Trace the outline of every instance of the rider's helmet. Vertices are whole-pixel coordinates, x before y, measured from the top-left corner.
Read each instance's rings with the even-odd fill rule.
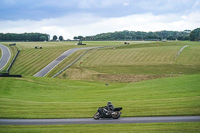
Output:
[[[112,104],[109,100],[107,104],[107,105],[111,105]]]

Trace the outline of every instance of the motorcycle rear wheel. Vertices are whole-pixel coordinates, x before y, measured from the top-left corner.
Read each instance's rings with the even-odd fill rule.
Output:
[[[118,119],[120,117],[121,113],[117,111],[117,113],[116,111],[113,115],[112,113],[112,118],[114,119]]]
[[[96,121],[97,120],[101,117],[100,116],[99,112],[96,112],[93,117]]]

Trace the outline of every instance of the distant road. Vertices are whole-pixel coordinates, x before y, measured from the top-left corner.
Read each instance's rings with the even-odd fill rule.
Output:
[[[62,54],[56,59],[49,64],[40,71],[33,76],[38,77],[43,77],[47,74],[60,63],[66,58],[73,53],[79,50],[86,49],[91,49],[95,47],[86,47],[84,48],[78,48],[70,49]]]
[[[175,59],[176,61],[176,59],[183,50],[184,49],[189,46],[187,45],[186,45],[180,49],[176,55]]]
[[[3,69],[8,62],[11,56],[11,54],[9,48],[1,44],[0,43],[0,48],[2,52],[2,57],[0,59],[0,71],[3,70]]]
[[[54,125],[73,124],[114,124],[133,123],[160,123],[179,122],[200,122],[200,116],[171,116],[169,117],[131,117],[115,119],[103,119],[95,120],[92,118],[73,119],[0,119],[0,125]]]

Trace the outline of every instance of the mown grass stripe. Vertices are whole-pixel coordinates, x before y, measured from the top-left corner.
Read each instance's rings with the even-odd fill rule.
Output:
[[[128,72],[130,69],[130,73],[132,73],[134,68],[141,66],[141,68],[147,70],[149,66],[149,69],[154,73],[152,70],[154,65],[156,70],[157,70],[156,66],[162,66],[159,68],[167,69],[168,65],[171,65],[171,67],[176,67],[173,69],[179,69],[181,65],[182,69],[187,67],[183,65],[196,65],[192,69],[198,70],[197,66],[199,65],[200,60],[198,55],[199,51],[199,46],[197,42],[192,43],[188,42],[192,45],[183,50],[183,54],[181,53],[179,57],[176,61],[172,61],[172,59],[175,55],[178,49],[184,46],[187,42],[169,42],[167,43],[158,43],[140,44],[136,44],[123,47],[118,47],[115,49],[98,50],[97,52],[92,53],[88,53],[89,57],[88,59],[83,60],[83,64],[74,65],[72,66],[77,66],[80,68],[87,68],[94,70],[101,69],[101,70],[105,69],[104,73],[107,68],[106,67],[117,69],[118,73]],[[18,74],[23,73],[21,74],[30,75],[35,74],[37,71],[42,69],[42,66],[46,66],[50,61],[53,55],[58,56],[64,51],[70,48],[76,47],[73,43],[63,42],[55,43],[57,42],[51,42],[47,43],[41,43],[43,49],[34,49],[33,45],[39,45],[40,43],[21,43],[19,44],[23,52],[19,56],[15,64],[13,69],[11,69],[11,73]],[[94,43],[96,46],[100,44],[108,44],[105,42],[88,42],[88,44]],[[129,66],[133,69],[127,68],[125,71],[125,67]],[[110,44],[116,44],[113,42],[107,42]],[[124,43],[122,42],[116,42],[117,44]],[[119,70],[119,65],[123,69]],[[108,73],[111,70],[107,70]]]
[[[55,58],[56,58],[56,55],[59,55],[63,49],[53,50],[55,49],[49,49],[47,50],[35,50],[25,51],[21,54],[20,59],[21,57],[19,64],[15,65],[18,67],[14,69],[16,70],[12,72],[14,72],[14,73],[19,71],[23,74],[27,75],[31,75],[35,73],[37,69],[38,71],[40,69],[50,62]],[[55,54],[51,54],[53,53],[55,52]],[[49,58],[52,57],[54,58]],[[33,66],[35,67],[31,67],[32,66]],[[38,65],[36,64],[40,64]],[[37,68],[36,67],[37,66]]]
[[[200,47],[197,45],[192,43],[190,47],[194,47],[188,51],[187,51],[187,47],[183,52],[188,52],[180,56],[177,61],[174,61],[174,57],[179,49],[183,46],[181,41],[175,45],[174,44],[176,43],[168,43],[167,45],[160,47],[161,46],[151,47],[146,47],[142,46],[141,48],[134,47],[122,49],[122,48],[118,49],[102,50],[96,52],[91,55],[89,55],[89,59],[85,60],[83,64],[79,66],[78,65],[73,65],[77,67],[77,66],[81,69],[86,69],[105,73],[109,73],[112,71],[119,73],[142,73],[142,72],[150,74],[150,73],[155,74],[167,74],[183,72],[184,73],[193,73],[198,72],[199,68],[198,66],[200,58],[199,53],[198,51]],[[186,70],[189,68],[189,65],[198,64],[190,68],[190,70]],[[153,44],[149,44],[145,46],[152,45]],[[141,70],[138,69],[140,68]]]

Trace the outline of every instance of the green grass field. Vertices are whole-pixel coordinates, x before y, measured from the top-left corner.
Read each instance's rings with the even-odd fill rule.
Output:
[[[119,47],[111,49],[105,49],[93,51],[87,54],[78,62],[69,69],[62,73],[58,78],[63,78],[85,80],[96,80],[107,81],[128,82],[165,77],[176,76],[184,74],[193,74],[200,73],[200,42],[169,42],[165,43],[161,42],[154,42],[156,43],[142,44],[135,44],[127,46]],[[189,46],[183,50],[177,58],[176,56],[178,52],[184,45],[188,44]],[[79,63],[82,62],[82,64]]]
[[[113,41],[109,42],[94,42],[85,42],[87,47],[102,46],[121,46],[116,48],[104,49],[96,51],[92,51],[87,54],[78,62],[74,65],[68,70],[63,73],[59,78],[78,79],[84,79],[84,77],[95,80],[102,79],[106,80],[110,79],[119,81],[119,80],[124,77],[124,74],[130,74],[127,76],[134,77],[138,75],[151,75],[150,77],[156,78],[157,77],[167,77],[171,75],[199,73],[199,52],[200,47],[198,42],[169,42],[165,43],[161,42],[151,42],[147,44],[144,44],[136,42],[130,42],[130,45],[123,45],[123,42],[117,42]],[[20,74],[26,76],[32,76],[48,64],[55,59],[65,51],[72,48],[79,47],[74,45],[75,42],[23,42],[17,43],[17,47],[22,50],[21,51],[18,57],[11,70],[10,74]],[[64,61],[51,72],[47,76],[51,77],[52,76],[67,65],[81,54],[81,50],[72,55]],[[179,56],[175,61],[176,53],[186,44],[191,45],[185,49]],[[34,49],[35,46],[43,47],[43,49]],[[115,74],[122,74],[117,76],[122,78],[117,79],[116,78]],[[77,76],[73,74],[78,72],[82,74]],[[147,76],[143,76],[145,80]],[[83,62],[81,65],[78,63]],[[3,44],[9,44],[8,42]],[[110,74],[112,77],[111,79]]]
[[[30,77],[63,52],[68,49],[76,47],[73,42],[40,42],[43,49],[34,49],[35,45],[39,46],[39,43],[28,43],[24,42],[17,45],[21,52],[10,72],[14,74],[22,74],[25,78],[1,78],[0,82],[1,86],[0,100],[2,109],[0,113],[0,117],[15,118],[69,118],[90,117],[94,114],[97,107],[102,106],[108,101],[112,101],[118,106],[122,106],[126,108],[122,116],[149,116],[172,115],[199,115],[199,105],[197,102],[199,99],[199,68],[199,54],[200,47],[199,42],[169,42],[165,43],[159,42],[154,42],[146,44],[140,44],[133,42],[129,45],[106,49],[94,50],[85,55],[82,59],[57,77],[70,79],[71,80],[62,79],[40,78]],[[80,51],[73,54],[67,59],[57,66],[48,76],[50,77],[80,55],[84,51]],[[124,42],[87,42],[88,46],[111,45],[116,44],[117,47]],[[177,52],[188,43],[189,45],[175,60]],[[146,80],[158,78],[157,80],[147,81]],[[130,83],[136,80],[138,83]],[[105,86],[105,83],[109,83],[109,86]],[[180,75],[191,75],[189,76],[182,76]],[[173,78],[166,78],[168,77],[175,77]],[[25,75],[31,75],[28,77]],[[143,82],[138,82],[143,80]]]
[[[109,100],[116,106],[123,106],[122,117],[137,116],[176,116],[182,115],[186,116],[193,115],[200,115],[200,51],[200,42],[152,42],[144,44],[137,42],[133,42],[129,45],[123,45],[123,42],[113,42],[86,42],[88,47],[99,46],[119,46],[115,48],[102,49],[89,52],[76,63],[56,78],[49,78],[83,53],[84,51],[79,51],[71,55],[70,58],[66,59],[53,70],[45,78],[31,77],[37,72],[65,51],[76,47],[73,42],[21,42],[16,44],[21,51],[11,70],[11,74],[22,74],[24,78],[0,78],[0,118],[79,118],[92,117],[99,106],[104,106]],[[105,124],[101,125],[75,125],[41,126],[0,126],[0,132],[103,132],[119,131],[125,132],[200,132],[199,123],[157,123],[153,124],[119,124],[109,125]],[[175,59],[177,53],[184,45],[190,45],[183,50],[179,56]],[[40,46],[44,49],[34,49],[35,46]],[[1,43],[6,45],[10,43]],[[107,82],[109,86],[105,85]]]
[[[191,74],[200,73],[200,52],[199,54],[200,47],[199,42],[152,42],[143,44],[136,42],[130,42],[130,45],[123,45],[123,42],[117,42],[113,41],[107,42],[94,42],[90,42],[85,42],[87,47],[102,46],[121,46],[115,48],[95,50],[92,51],[87,54],[78,62],[69,69],[61,74],[59,78],[78,79],[82,79],[84,80],[87,76],[87,80],[91,79],[94,80],[103,80],[120,81],[126,75],[125,77],[132,77],[134,78],[139,76],[145,79],[151,78],[175,76],[181,74]],[[20,74],[26,76],[32,76],[48,64],[55,59],[65,51],[72,48],[81,47],[73,45],[77,42],[21,42],[17,43],[17,47],[22,50],[19,55],[10,72],[12,74]],[[80,55],[83,51],[78,51],[72,55],[64,61],[51,72],[47,76],[51,77],[60,70],[66,66]],[[190,45],[182,51],[180,55],[176,58],[177,52],[185,45]],[[43,47],[43,49],[34,49],[35,46]],[[10,43],[2,43],[7,45]],[[80,66],[80,61],[82,63]],[[114,75],[119,74],[116,76]]]
[[[151,133],[161,133],[159,132],[166,133],[199,133],[200,131],[200,123],[198,122],[192,122],[190,123],[163,123],[143,124],[106,124],[100,125],[102,124],[97,125],[93,124],[89,125],[84,124],[82,125],[60,125],[40,126],[0,126],[1,133],[14,133],[12,132],[19,133],[28,133],[26,132],[33,133],[37,132],[60,133],[66,132],[69,133],[95,133],[111,133],[115,132],[126,133],[142,133],[146,132]]]
[[[19,55],[10,72],[11,74],[15,74],[28,75],[32,76],[48,64],[55,59],[65,51],[69,49],[74,47],[72,44],[72,42],[69,43],[57,42],[18,42],[20,43],[16,43],[18,48],[21,50]],[[35,49],[34,50],[35,46],[41,47],[44,49]],[[8,42],[7,44],[9,44]]]
[[[19,55],[10,72],[12,74],[19,74],[27,76],[32,76],[55,59],[64,52],[72,48],[81,47],[90,47],[101,46],[120,45],[124,43],[122,42],[94,42],[83,42],[88,44],[85,46],[77,46],[73,44],[78,43],[75,41],[71,41],[69,42],[20,42],[16,43],[18,48],[21,50]],[[74,59],[76,58],[78,54],[74,54],[75,56],[76,57],[71,56],[70,60]],[[34,50],[35,46],[41,47],[44,49],[35,49]],[[2,44],[4,44],[8,46],[9,42],[2,42]],[[59,68],[55,70],[52,72],[57,72],[57,71],[62,69],[63,68]],[[61,67],[66,65],[66,62],[68,63],[69,61],[65,61],[64,64],[65,65],[61,64]],[[53,73],[49,75],[53,75],[56,73]],[[131,43],[135,43],[137,42],[133,42]]]
[[[108,101],[112,101],[115,106],[123,106],[123,117],[134,116],[162,116],[185,115],[200,115],[200,102],[199,104],[200,96],[200,82],[199,84],[200,75],[189,75],[191,76],[186,76],[167,78],[146,81],[134,83],[111,83],[106,87],[105,82],[75,81],[58,79],[44,78],[31,77],[23,78],[0,78],[1,89],[0,90],[0,117],[3,118],[69,118],[92,117],[96,110],[100,106],[104,106]]]

